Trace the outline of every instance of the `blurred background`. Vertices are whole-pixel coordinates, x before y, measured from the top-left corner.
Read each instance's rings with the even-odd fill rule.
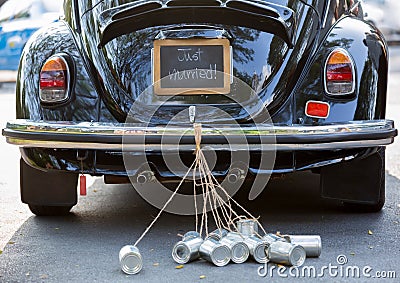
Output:
[[[54,21],[58,20],[62,10],[63,0],[0,0],[0,83],[9,82],[14,82],[16,78],[16,72],[18,68],[19,60],[23,49],[26,43],[33,33],[40,28]]]
[[[371,23],[377,27],[384,35],[389,44],[397,44],[400,40],[400,0],[363,0],[363,9],[365,16],[365,20]]]

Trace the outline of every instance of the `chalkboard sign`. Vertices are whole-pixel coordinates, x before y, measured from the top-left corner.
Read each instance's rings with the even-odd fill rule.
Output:
[[[226,94],[230,92],[230,72],[231,68],[229,39],[168,39],[164,40],[154,40],[153,68],[154,80],[154,90],[157,95],[184,95],[207,94]]]

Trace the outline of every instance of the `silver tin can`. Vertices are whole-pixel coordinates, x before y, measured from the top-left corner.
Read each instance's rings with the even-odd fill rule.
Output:
[[[184,264],[192,261],[200,257],[199,250],[200,246],[203,242],[203,240],[198,232],[190,231],[184,235],[182,240],[175,244],[172,251],[172,256],[175,262],[180,264]]]
[[[283,238],[271,233],[264,235],[261,239],[267,243],[270,244],[276,241],[282,241],[287,242],[286,238]]]
[[[287,239],[283,236],[279,236],[275,234],[271,233],[270,233],[266,235],[268,235],[268,236],[276,240],[277,241],[287,241]]]
[[[246,237],[243,235],[237,232],[229,232],[226,236],[230,238],[234,239],[238,241],[243,241],[248,237]]]
[[[224,229],[217,229],[208,234],[208,237],[207,235],[206,239],[209,238],[216,239],[214,240],[219,241],[228,234],[228,231]]]
[[[201,236],[199,232],[195,231],[189,231],[185,233],[182,238],[183,241],[188,240],[194,238],[201,238]]]
[[[241,263],[246,262],[249,256],[249,249],[244,240],[238,233],[230,232],[224,237],[220,240],[220,243],[225,245],[228,246],[231,252],[231,260],[235,263]]]
[[[119,253],[119,260],[121,268],[123,272],[130,275],[139,273],[142,268],[142,258],[138,248],[134,246],[130,245],[125,245],[127,246],[122,247]]]
[[[304,262],[306,258],[306,254],[305,249],[301,246],[290,243],[283,241],[276,241],[271,243],[267,249],[267,254],[269,261],[276,263],[288,265],[293,266],[301,266]]]
[[[204,259],[208,261],[213,263],[215,265],[221,267],[227,265],[231,259],[231,252],[228,246],[225,245],[220,243],[214,239],[212,238],[207,238],[201,245],[199,249],[200,256]]]
[[[241,220],[237,221],[237,228],[239,233],[247,237],[249,237],[258,234],[258,224],[255,220],[247,219],[243,219],[245,220]]]
[[[252,255],[253,259],[257,262],[260,263],[264,263],[268,262],[268,260],[266,252],[266,248],[268,248],[268,243],[264,241],[256,236],[250,236],[244,240],[245,244],[248,246],[250,255]]]
[[[285,238],[292,243],[295,244],[303,246],[306,252],[307,257],[319,257],[322,251],[322,244],[321,237],[318,235],[286,235]]]

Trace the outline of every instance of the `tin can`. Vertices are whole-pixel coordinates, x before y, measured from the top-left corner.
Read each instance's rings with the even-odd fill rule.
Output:
[[[211,238],[217,240],[215,241],[219,241],[228,234],[228,231],[224,229],[217,229],[215,230],[208,234],[209,235],[205,238]]]
[[[194,238],[201,238],[201,236],[199,232],[195,231],[189,231],[185,233],[182,238],[183,241],[188,240]]]
[[[237,228],[239,233],[247,237],[249,237],[258,234],[258,223],[254,220],[248,219],[245,219],[237,221]]]
[[[294,244],[301,245],[305,249],[307,257],[319,257],[322,251],[322,244],[321,237],[318,235],[285,235],[285,238],[290,242]]]
[[[121,268],[123,272],[130,275],[139,273],[142,268],[142,258],[138,248],[134,246],[130,245],[125,245],[127,246],[122,247],[119,253],[119,260]]]
[[[244,243],[244,238],[241,237],[240,234],[233,232],[229,232],[227,235],[220,240],[220,243],[225,245],[228,246],[231,252],[231,260],[235,263],[241,263],[246,262],[249,256],[249,249],[245,242]]]
[[[213,263],[215,265],[221,267],[227,265],[231,259],[231,252],[228,246],[225,245],[220,243],[214,239],[212,238],[207,238],[201,245],[199,249],[200,256],[204,259],[208,261]]]
[[[270,233],[265,235],[262,238],[262,240],[268,243],[269,244],[270,244],[276,241],[282,241],[287,242],[287,239],[282,237],[280,237],[274,234]]]
[[[193,231],[189,231],[183,236],[182,240],[176,243],[173,248],[172,252],[172,256],[175,262],[180,264],[184,264],[192,261],[200,257],[199,250],[200,246],[203,242],[203,240],[198,232]]]
[[[301,266],[304,262],[306,258],[306,251],[302,246],[290,243],[283,241],[275,241],[269,245],[266,251],[267,256],[270,261],[276,263],[294,266]]]
[[[244,240],[245,244],[248,246],[250,255],[252,255],[253,259],[257,262],[260,263],[264,263],[268,262],[268,260],[266,252],[266,247],[267,249],[269,244],[258,237],[254,235],[249,237]]]
[[[243,241],[247,238],[246,237],[238,232],[229,232],[226,236],[236,240],[239,241]]]

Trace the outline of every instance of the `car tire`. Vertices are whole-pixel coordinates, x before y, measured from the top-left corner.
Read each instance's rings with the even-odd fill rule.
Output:
[[[357,212],[379,212],[384,205],[385,201],[385,148],[381,147],[372,154],[365,158],[354,160],[349,162],[341,163],[321,169],[321,180],[322,196],[328,198],[341,200],[342,204],[346,211]]]
[[[77,190],[78,174],[57,170],[44,171],[34,168],[29,165],[21,158],[20,165],[20,180],[21,200],[28,205],[32,213],[38,216],[53,216],[66,215],[77,202]]]
[[[73,206],[48,206],[38,205],[34,205],[28,204],[29,208],[31,212],[37,216],[59,216],[68,215],[70,211]]]

